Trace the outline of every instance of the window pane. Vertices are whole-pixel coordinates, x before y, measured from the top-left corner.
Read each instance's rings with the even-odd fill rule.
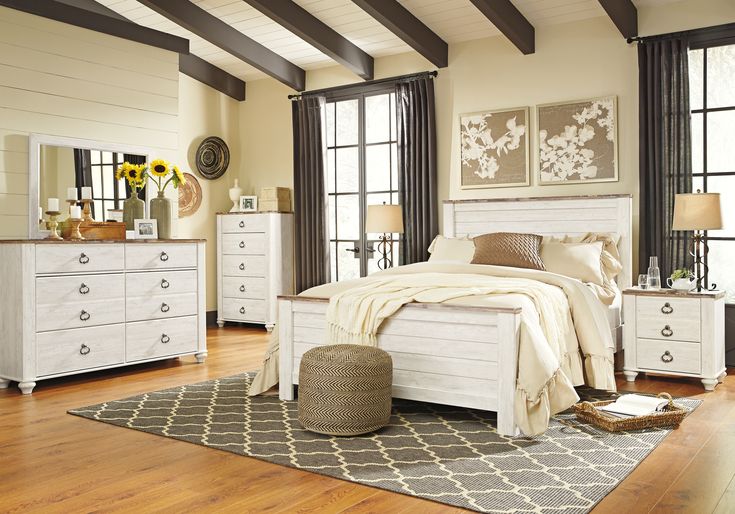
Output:
[[[104,165],[103,168],[103,192],[104,190],[103,196],[106,198],[114,198],[114,173],[112,165]]]
[[[90,158],[91,164],[99,164],[100,162],[100,158],[101,152],[97,151],[90,151]]]
[[[709,231],[708,235],[715,237],[735,237],[735,176],[714,176],[710,175],[707,179],[707,192],[715,192],[720,193],[721,209],[724,229]]]
[[[329,233],[328,235],[330,239],[335,239],[339,236],[336,231],[336,213],[335,208],[336,204],[334,195],[328,195],[328,206],[329,228]]]
[[[389,94],[383,94],[381,95],[369,96],[365,98],[365,139],[366,143],[372,143],[389,141],[390,137],[390,123],[389,119],[390,111],[390,107]]]
[[[120,199],[124,199],[128,196],[126,194],[125,183],[126,183],[124,178],[116,181],[118,193],[118,198]]]
[[[354,253],[346,250],[354,248],[354,242],[337,242],[337,257],[339,269],[338,272],[338,280],[340,281],[358,278],[360,277],[360,259],[356,258]]]
[[[108,210],[113,209],[115,208],[114,203],[114,201],[105,201],[104,204],[104,211],[103,213],[104,217],[104,221],[107,221],[108,217]]]
[[[692,164],[694,173],[702,173],[704,168],[704,155],[703,146],[704,142],[703,127],[703,113],[693,113],[691,117]]]
[[[93,204],[94,208],[94,213],[93,211],[92,215],[95,221],[103,221],[104,219],[103,212],[103,202],[100,200],[94,200]]]
[[[326,104],[326,124],[327,142],[327,146],[335,146],[335,106],[333,102]]]
[[[336,145],[340,146],[349,145],[356,145],[358,142],[358,99],[336,102]]]
[[[335,193],[335,149],[327,150],[326,160],[327,158],[327,189],[328,193]]]
[[[336,164],[337,186],[337,192],[341,193],[350,192],[358,192],[359,175],[358,158],[358,147],[351,148],[341,148],[336,150]]]
[[[733,150],[735,147],[735,111],[722,111],[720,112],[709,112],[707,118],[707,172],[720,172],[735,171],[735,159],[733,159]]]
[[[703,58],[704,52],[703,48],[698,50],[693,50],[689,52],[689,73],[690,95],[690,103],[691,109],[699,109],[703,108]]]
[[[101,167],[92,167],[92,198],[100,198],[102,195],[102,190],[101,171]]]
[[[396,123],[396,108],[395,93],[391,93],[390,96],[390,121],[391,129],[390,134],[393,141],[397,140]]]
[[[707,48],[707,108],[735,106],[735,89],[733,86],[733,77],[735,77],[735,45]]]
[[[392,142],[391,147],[391,185],[393,190],[398,190],[399,188],[398,172],[397,153],[397,144]]]
[[[105,164],[111,164],[113,159],[112,154],[113,156],[112,152],[102,152],[102,163]]]
[[[390,164],[390,144],[381,144],[379,145],[369,146],[365,147],[366,170],[366,189],[368,192],[377,191],[387,191],[391,189],[390,178],[391,167]]]
[[[735,260],[735,241],[708,241],[709,252],[708,256],[709,276],[709,284],[715,283],[718,290],[725,290],[727,293],[726,303],[735,303],[735,268],[732,264]]]
[[[340,195],[337,199],[337,235],[339,239],[351,240],[355,240],[359,239],[360,228],[359,205],[359,197],[356,193],[355,195]]]
[[[337,250],[337,246],[336,242],[330,242],[330,264],[331,272],[330,281],[333,282],[337,281],[337,256],[336,252]]]

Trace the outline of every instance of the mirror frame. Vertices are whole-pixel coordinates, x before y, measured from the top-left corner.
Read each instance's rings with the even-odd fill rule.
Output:
[[[147,163],[154,152],[151,148],[84,139],[34,133],[30,133],[28,142],[29,170],[28,233],[30,239],[44,239],[50,231],[39,228],[39,220],[35,219],[38,214],[38,208],[41,204],[40,193],[40,153],[42,145],[48,145],[75,148],[89,150],[98,150],[141,155],[145,157]],[[149,190],[147,186],[145,196],[146,216],[148,212]],[[64,202],[66,198],[60,198],[60,203]]]

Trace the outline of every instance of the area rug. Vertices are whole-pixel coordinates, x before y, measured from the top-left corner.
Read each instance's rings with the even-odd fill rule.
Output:
[[[233,376],[150,393],[72,410],[71,414],[115,425],[173,438],[316,473],[481,512],[550,513],[586,513],[624,479],[669,434],[668,428],[614,434],[600,431],[578,422],[570,412],[555,416],[544,435],[531,438],[507,438],[496,433],[494,413],[395,399],[390,424],[376,433],[365,436],[340,438],[320,435],[303,430],[297,420],[297,402],[282,402],[276,397],[248,397],[247,393],[252,373]],[[678,403],[694,409],[700,401],[681,398]],[[579,393],[591,399],[605,393],[584,389]]]

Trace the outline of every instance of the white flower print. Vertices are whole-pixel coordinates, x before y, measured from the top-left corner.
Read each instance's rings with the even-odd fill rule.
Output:
[[[494,114],[488,113],[463,117],[461,121],[461,156],[462,166],[471,169],[473,174],[484,180],[493,180],[500,169],[499,157],[521,148],[522,139],[526,134],[526,125],[518,123],[516,115],[505,120],[506,131],[494,139],[489,122]]]

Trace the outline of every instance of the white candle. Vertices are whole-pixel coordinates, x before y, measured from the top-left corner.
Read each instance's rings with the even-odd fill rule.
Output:
[[[43,220],[43,209],[40,205],[39,208],[39,214],[38,218],[39,220]]]
[[[86,187],[82,187],[81,194],[83,200],[90,199],[92,199],[92,188],[90,187],[84,186]]]
[[[81,219],[82,217],[82,211],[80,206],[70,206],[70,217],[73,219]]]
[[[76,187],[69,187],[71,188],[67,188],[67,199],[70,200],[78,200],[78,191]]]
[[[59,210],[59,199],[57,198],[49,198],[48,201],[48,211],[53,211],[58,212]]]

